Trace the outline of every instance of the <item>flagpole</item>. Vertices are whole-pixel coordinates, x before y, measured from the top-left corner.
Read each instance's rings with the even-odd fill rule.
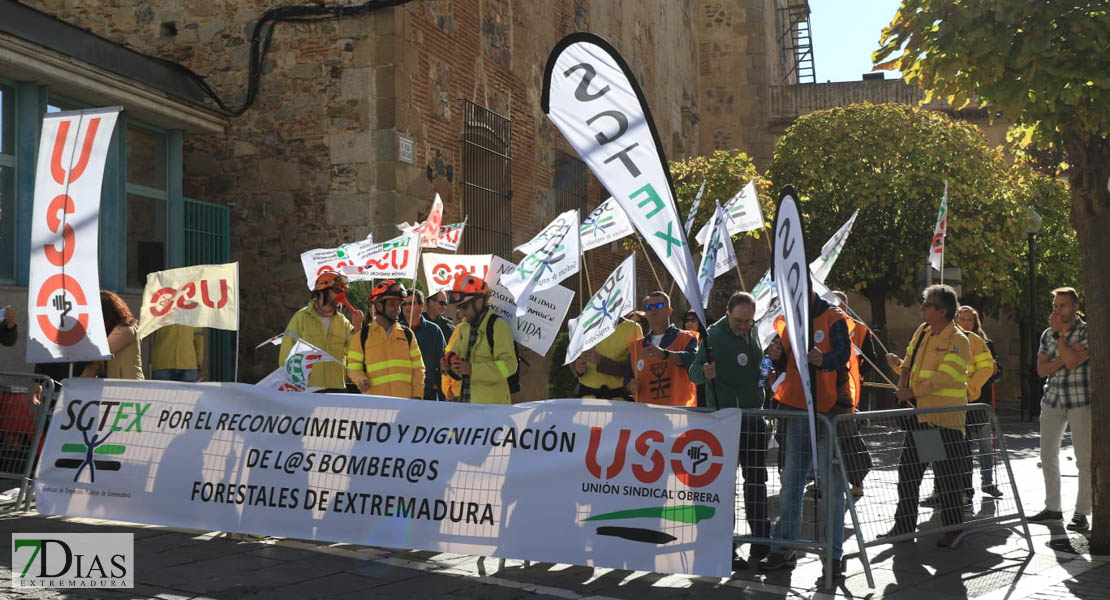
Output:
[[[241,296],[238,286],[240,285],[239,270],[239,264],[237,260],[235,264],[236,274],[236,284],[237,288],[236,292],[239,297],[236,306],[237,311],[236,322],[236,341],[234,375],[234,381],[238,383],[239,355],[240,334],[241,328],[240,312]]]
[[[581,258],[583,269],[585,273],[586,287],[589,293],[589,297],[593,298],[592,297],[594,293],[592,289],[592,285],[590,281],[590,275],[588,269],[588,264],[586,261],[584,251],[581,254]]]
[[[645,263],[646,261],[651,269],[659,290],[663,288],[661,281],[650,258],[650,255],[643,240],[638,231],[633,230],[642,249],[645,253]]]
[[[747,291],[748,288],[746,286],[743,279],[739,265],[739,261],[737,257],[736,266],[736,270],[740,283],[742,290]],[[735,245],[732,240],[730,235],[730,243],[733,243],[734,255],[735,253]]]

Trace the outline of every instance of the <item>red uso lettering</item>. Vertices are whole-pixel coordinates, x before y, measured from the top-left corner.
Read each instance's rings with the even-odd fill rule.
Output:
[[[80,310],[87,307],[87,299],[79,281],[61,272],[45,279],[36,295],[36,306],[46,308],[51,295],[58,292],[72,296],[77,308],[75,325],[66,331],[56,327],[46,315],[37,315],[36,321],[48,340],[62,346],[72,346],[84,338],[88,329],[89,315],[87,310]],[[84,133],[84,140],[75,140],[74,144],[82,147],[76,163],[68,172],[62,163],[66,156],[65,147],[72,121],[68,120],[62,121],[55,136],[51,155],[50,168],[51,177],[58,186],[72,183],[81,177],[88,165],[101,119],[93,117]],[[62,193],[55,196],[48,205],[45,216],[47,227],[51,233],[60,234],[61,249],[57,249],[56,242],[43,245],[43,255],[53,266],[64,267],[73,258],[76,247],[76,234],[68,223],[63,224],[63,215],[76,213],[75,201],[68,194]]]
[[[692,488],[704,487],[716,480],[722,469],[723,449],[718,439],[708,431],[701,428],[684,432],[676,438],[670,448],[671,458],[670,465],[677,478],[684,484]],[[664,435],[656,430],[646,430],[635,439],[634,450],[639,456],[648,459],[648,466],[632,463],[631,470],[636,479],[645,484],[652,484],[660,480],[666,473],[666,458],[659,448],[665,440]],[[598,459],[598,452],[603,434],[602,427],[592,427],[585,461],[587,470],[597,479],[613,479],[621,474],[627,459],[627,448],[632,431],[620,428],[611,463],[603,468]],[[695,462],[692,471],[687,469],[682,460],[683,456],[688,456]],[[709,462],[712,457],[718,459],[698,474],[698,464]],[[694,443],[706,445],[710,454],[704,454],[702,446],[687,449]]]
[[[178,309],[189,310],[197,308],[200,304],[192,299],[196,297],[197,282],[188,282],[178,290],[171,287],[163,287],[152,294],[148,308],[151,315],[155,317],[161,317],[168,313],[173,306],[175,298]],[[220,298],[214,301],[210,294],[208,280],[200,280],[201,298],[201,303],[208,308],[220,309],[228,304],[228,283],[226,279],[219,279]]]

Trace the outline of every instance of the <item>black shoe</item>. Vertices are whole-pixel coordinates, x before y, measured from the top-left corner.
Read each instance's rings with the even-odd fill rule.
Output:
[[[731,564],[731,570],[734,572],[748,569],[749,567],[748,562],[740,556],[733,554]]]
[[[762,561],[758,564],[760,571],[772,571],[784,569],[792,569],[796,566],[797,558],[795,552],[790,551],[784,554],[772,552]]]
[[[769,555],[770,551],[770,546],[767,544],[752,543],[749,549],[750,558],[757,563],[761,560]]]
[[[1059,522],[1063,522],[1063,514],[1059,511],[1052,511],[1045,509],[1033,516],[1027,517],[1027,521],[1035,523]]]
[[[1003,495],[1002,491],[995,485],[983,486],[982,491],[983,493],[990,496],[994,498],[1001,498]]]
[[[1089,530],[1089,523],[1086,516],[1078,513],[1075,513],[1071,522],[1067,525],[1067,529],[1071,531],[1078,531],[1080,532]]]
[[[941,502],[939,496],[934,494],[930,496],[925,499],[920,501],[920,505],[925,507],[936,508],[941,506]]]

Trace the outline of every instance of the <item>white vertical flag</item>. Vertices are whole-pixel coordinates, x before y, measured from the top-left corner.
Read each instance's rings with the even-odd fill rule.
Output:
[[[608,277],[577,318],[571,320],[568,326],[570,337],[565,364],[570,364],[583,352],[593,347],[613,333],[623,316],[635,308],[635,253],[631,253]]]
[[[838,258],[844,246],[860,210],[856,209],[848,220],[841,227],[823,246],[819,257],[810,263],[810,269],[813,279],[824,282]]]
[[[693,260],[675,204],[673,186],[664,153],[644,96],[630,68],[611,45],[596,35],[579,32],[564,37],[553,50],[546,66],[541,104],[543,110],[614,197],[675,280],[703,323],[705,319]]]
[[[764,221],[754,181],[753,179],[725,204],[727,229],[730,235],[735,235],[743,232],[756,230],[764,227]],[[704,244],[707,227],[703,227],[698,233],[695,239],[700,244]]]
[[[47,114],[43,119],[36,171],[33,208],[30,220],[31,233],[27,316],[29,329],[26,356],[27,363],[65,362],[106,359],[110,354],[101,308],[98,263],[98,222],[103,174],[110,141],[121,108],[114,107]],[[13,215],[5,214],[2,218],[11,219]]]
[[[691,230],[706,185],[706,181],[704,178],[703,180],[693,202],[684,227],[685,234],[688,236]]]
[[[946,180],[944,186],[944,190],[939,209],[933,236],[931,241],[929,255],[929,263],[932,268],[943,274],[943,270],[945,243],[947,224],[947,201],[948,185]]]
[[[810,278],[805,253],[804,233],[802,220],[794,189],[790,186],[786,186],[779,204],[774,224],[773,278],[781,305],[795,365],[801,379],[801,386],[804,392],[809,418],[812,456],[816,462],[817,452],[814,398],[807,355],[810,348],[811,318],[809,311]]]
[[[574,209],[561,214],[530,241],[518,246],[516,250],[525,253],[524,257],[514,270],[501,276],[499,283],[508,290],[517,304],[516,316],[521,316],[527,313],[530,295],[534,292],[551,288],[579,270],[580,266],[580,229],[578,211]]]
[[[583,221],[580,228],[582,250],[587,251],[622,238],[633,233],[634,228],[623,209],[614,198],[610,197],[591,212]]]
[[[703,248],[702,257],[698,272],[698,284],[704,308],[708,307],[709,296],[716,274],[716,268],[718,261],[718,256],[722,251],[722,233],[731,246],[731,239],[727,237],[724,226],[724,211],[718,203],[714,215],[709,224],[708,242]]]

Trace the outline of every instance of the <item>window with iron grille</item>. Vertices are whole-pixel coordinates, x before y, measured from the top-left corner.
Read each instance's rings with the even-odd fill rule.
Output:
[[[556,150],[552,188],[554,193],[555,205],[554,214],[558,215],[568,210],[577,209],[579,213],[579,219],[583,218],[586,214],[587,191],[588,185],[588,171],[584,162],[574,156],[559,150]]]
[[[512,260],[511,120],[464,98],[462,105],[464,123],[461,142],[462,150],[462,210],[469,219],[459,251],[465,253],[494,253],[508,260]]]

